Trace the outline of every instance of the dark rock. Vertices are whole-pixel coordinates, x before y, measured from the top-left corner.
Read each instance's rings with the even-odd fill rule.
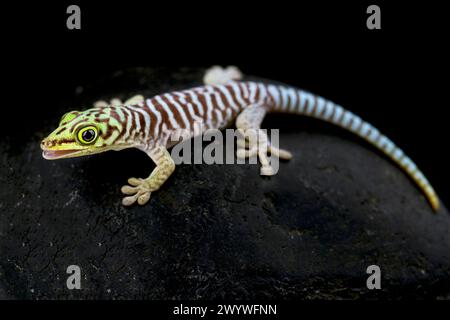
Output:
[[[136,69],[121,72],[78,91],[74,97],[59,106],[38,131],[19,147],[10,140],[1,143],[0,188],[0,295],[4,298],[32,299],[81,298],[127,299],[134,298],[158,299],[267,298],[347,298],[448,297],[450,290],[450,219],[446,209],[435,215],[418,189],[397,167],[365,143],[342,131],[317,121],[294,116],[270,115],[264,125],[270,128],[281,128],[280,145],[294,153],[294,160],[280,164],[280,171],[275,177],[261,178],[258,165],[179,165],[171,178],[144,207],[122,208],[120,188],[130,176],[146,177],[154,166],[145,154],[136,150],[127,150],[88,157],[50,162],[42,159],[38,143],[56,124],[69,105],[87,105],[98,99],[118,96],[125,98],[137,93],[154,94],[164,91],[189,87],[200,83],[202,72]],[[382,273],[382,290],[369,291],[366,287],[366,268],[373,264],[380,266]],[[67,290],[66,285],[66,267],[73,264],[82,268],[82,290]]]

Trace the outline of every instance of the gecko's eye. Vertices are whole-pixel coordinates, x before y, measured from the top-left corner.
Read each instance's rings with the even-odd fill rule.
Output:
[[[94,142],[96,140],[97,136],[97,128],[93,126],[87,126],[89,127],[85,127],[79,130],[77,136],[79,142],[83,144],[90,144]]]

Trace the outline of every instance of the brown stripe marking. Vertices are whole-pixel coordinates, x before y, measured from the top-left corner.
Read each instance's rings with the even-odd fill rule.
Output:
[[[291,99],[290,95],[287,90],[286,88],[282,89],[285,91],[287,98],[287,103],[286,110],[289,110],[291,106]]]
[[[227,85],[223,87],[229,92],[229,93],[234,103],[239,110],[243,108],[245,106],[241,106],[239,102],[237,100],[236,95],[231,85]]]
[[[83,122],[87,122],[86,121],[85,119],[80,119],[80,120],[76,122],[71,126],[70,131],[73,133],[77,125]]]
[[[77,141],[74,139],[65,138],[65,139],[54,140],[52,141],[52,145],[59,145],[67,143],[72,143]]]
[[[202,95],[197,95],[197,100],[199,101],[201,108],[202,106],[203,112],[203,120],[207,121],[208,114],[207,113],[207,105],[205,97]]]
[[[341,125],[341,127],[344,127],[344,124],[343,126],[342,121],[344,117],[344,115],[345,115],[347,111],[343,110],[343,111],[337,121],[337,123]]]
[[[332,121],[333,118],[335,113],[336,107],[336,105],[334,104],[332,104],[332,110],[330,116],[329,115],[328,120]]]
[[[193,126],[193,124],[195,121],[188,108],[187,107],[187,101],[182,102],[181,99],[182,99],[180,96],[172,94],[171,96],[173,100],[177,102],[182,108],[186,116],[191,127]],[[192,102],[191,105],[193,105]],[[184,100],[186,100],[185,98]]]
[[[162,124],[165,123],[168,129],[176,129],[174,128],[173,128],[171,123],[169,120],[169,116],[165,109],[158,103],[154,97],[153,99],[151,99],[153,106],[160,111],[161,117],[161,123],[160,132],[162,132]]]
[[[66,127],[64,126],[62,127],[56,132],[55,131],[55,135],[58,135],[66,129]]]
[[[121,122],[122,124],[122,130],[119,130],[119,134],[117,136],[112,142],[112,144],[114,144],[124,135],[126,131],[126,127],[128,120],[128,113],[124,111],[123,110],[124,118],[125,118],[123,122]]]
[[[192,107],[193,105],[194,113],[199,116],[200,116],[201,112],[200,107],[197,103],[194,103],[194,100],[192,96],[190,95],[196,95],[195,92],[191,91],[190,90],[188,94],[187,92],[185,98],[187,102],[191,103]]]
[[[279,104],[278,109],[283,109],[284,104],[284,100],[283,95],[281,91],[280,86],[275,86],[277,91],[278,91],[280,99],[279,97]]]
[[[231,107],[227,100],[225,95],[224,94],[221,90],[218,89],[220,88],[215,88],[215,89],[219,96],[222,102],[222,103],[225,107],[225,112],[226,110],[226,109],[230,108],[232,112],[235,111]]]
[[[313,102],[313,104],[310,114],[314,115],[316,111],[317,105],[317,96],[313,95],[312,94],[313,100],[312,104]]]
[[[249,96],[249,88],[247,83],[241,83],[243,82],[237,84],[241,87],[241,89],[242,93],[243,91],[242,98],[247,105],[251,104],[250,103]]]
[[[176,121],[179,127],[179,128],[183,128],[184,121],[183,123],[183,121],[180,113],[173,103],[169,101],[168,97],[165,94],[160,96],[160,98],[166,103],[173,114]],[[174,97],[171,94],[172,98]]]

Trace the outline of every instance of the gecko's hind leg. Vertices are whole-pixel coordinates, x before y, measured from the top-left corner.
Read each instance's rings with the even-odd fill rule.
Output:
[[[257,143],[252,143],[250,142],[252,138],[249,139],[249,134],[247,129],[247,134],[239,129],[237,129],[241,131],[241,135],[237,142],[237,156],[240,158],[249,158],[257,154],[258,150]],[[267,151],[273,155],[283,160],[288,160],[292,159],[292,155],[289,151],[275,147],[268,140],[267,136],[260,138],[263,141],[267,141]],[[264,131],[261,133],[265,135]],[[259,138],[254,138],[257,139]]]
[[[264,131],[260,130],[260,126],[267,110],[261,105],[253,105],[244,109],[244,111],[237,117],[236,124],[241,136],[238,140],[237,157],[242,158],[248,158],[257,155],[261,165],[261,175],[273,175],[274,173],[268,157],[268,152],[270,152],[272,156],[282,159],[288,160],[292,158],[292,154],[288,151],[274,147],[270,142],[268,136]]]

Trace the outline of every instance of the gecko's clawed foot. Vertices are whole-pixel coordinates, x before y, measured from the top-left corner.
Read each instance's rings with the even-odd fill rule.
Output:
[[[130,178],[127,182],[131,185],[126,185],[121,188],[122,193],[129,196],[123,198],[122,203],[125,206],[129,206],[133,204],[137,201],[139,205],[145,205],[149,200],[151,195],[152,189],[148,185],[146,179],[134,178]]]
[[[249,158],[257,155],[261,165],[260,175],[271,175],[275,174],[270,164],[268,153],[269,153],[273,156],[284,160],[288,160],[292,159],[292,155],[289,151],[282,149],[276,147],[271,144],[266,134],[262,131],[258,130],[251,132],[238,129],[241,133],[241,137],[237,141],[237,157],[241,159]]]

